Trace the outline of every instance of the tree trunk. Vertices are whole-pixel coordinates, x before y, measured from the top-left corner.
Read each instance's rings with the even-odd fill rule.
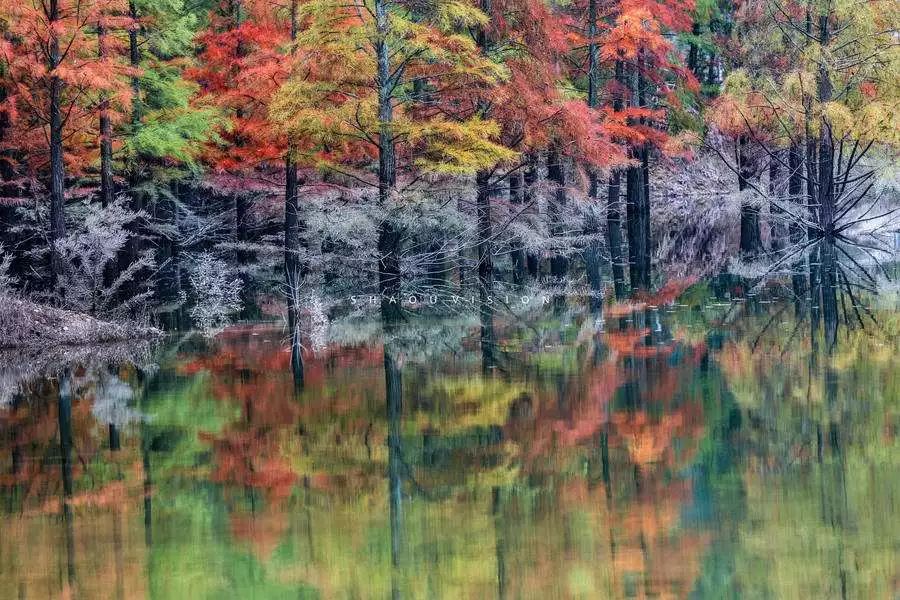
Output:
[[[598,177],[593,167],[588,166],[590,207],[584,225],[584,234],[588,237],[588,242],[584,250],[584,259],[586,272],[592,295],[590,304],[592,309],[598,309],[602,304],[602,286],[600,256],[600,245],[601,229],[599,220],[594,214],[592,208],[599,203],[599,186]],[[594,109],[598,103],[599,74],[598,47],[595,39],[597,34],[597,11],[596,0],[589,0],[588,9],[588,35],[589,39],[588,52],[588,88],[587,103],[589,108]]]
[[[539,176],[538,172],[537,157],[533,155],[529,155],[526,159],[526,164],[523,176],[524,182],[524,200],[528,207],[527,214],[534,215],[539,211],[536,202],[534,186],[537,184]],[[540,257],[535,253],[530,251],[526,253],[526,261],[527,271],[530,277],[534,280],[538,279],[540,275]]]
[[[781,190],[780,181],[781,175],[779,150],[771,150],[771,155],[769,158],[769,183],[768,187],[770,199],[770,242],[771,250],[777,255],[781,254],[786,245],[787,238],[784,223],[785,215],[778,203],[781,199]]]
[[[383,316],[395,321],[400,315],[400,251],[401,233],[396,224],[392,221],[388,205],[396,183],[396,167],[395,144],[392,129],[393,116],[392,95],[393,83],[390,70],[390,52],[387,41],[390,27],[386,0],[375,0],[374,7],[376,23],[376,50],[379,129],[379,205],[388,213],[379,225],[378,238],[379,286]]]
[[[301,246],[301,231],[304,225],[301,223],[298,190],[298,169],[293,153],[294,149],[290,143],[285,159],[284,257],[284,271],[288,297],[288,321],[291,338],[291,363],[295,386],[302,389],[304,381],[304,371],[302,359],[299,320],[300,307],[299,296],[302,278],[306,275],[307,265],[302,263],[298,254]],[[290,8],[291,41],[295,41],[298,31],[298,0],[292,0]]]
[[[632,292],[647,288],[644,284],[644,278],[642,272],[642,261],[644,241],[640,207],[643,188],[642,181],[642,172],[640,166],[629,166],[626,171],[626,226],[628,241],[628,251],[629,273]],[[638,152],[633,150],[631,154],[633,159],[638,158]]]
[[[526,276],[526,258],[522,242],[517,238],[512,240],[511,260],[512,260],[514,282],[518,284],[524,283]],[[523,176],[520,171],[516,171],[509,176],[509,199],[513,216],[522,210],[523,198]]]
[[[492,188],[491,183],[492,169],[484,169],[476,172],[476,208],[478,228],[477,254],[478,260],[478,270],[482,291],[491,289],[493,281],[493,248],[492,237],[491,204]],[[483,52],[487,52],[491,45],[490,32],[486,25],[477,32],[477,43]],[[480,103],[479,112],[482,118],[490,119],[490,106],[486,103]],[[491,10],[491,0],[480,0],[481,8],[490,20]]]
[[[550,221],[550,232],[552,237],[559,238],[564,234],[563,211],[567,202],[565,186],[565,171],[562,157],[556,145],[551,145],[547,156],[548,179],[556,185],[549,213]],[[550,266],[552,276],[556,278],[564,278],[568,271],[568,258],[555,249]]]
[[[640,210],[640,217],[643,241],[641,259],[641,268],[643,277],[642,286],[647,290],[651,290],[652,268],[652,243],[650,209],[650,183],[649,160],[649,148],[645,145],[641,151],[641,180],[642,188]]]
[[[112,127],[109,112],[110,102],[107,94],[103,93],[100,100],[99,109],[100,157],[100,198],[101,206],[108,207],[114,200],[115,193],[112,169]],[[115,256],[104,265],[103,274],[104,286],[108,288],[113,284],[118,272],[118,266]],[[100,21],[97,28],[98,44],[98,56],[102,62],[106,56],[106,32],[104,24]]]
[[[620,199],[621,187],[621,175],[619,171],[614,171],[610,176],[608,190],[607,233],[611,262],[615,294],[617,301],[625,298],[627,294],[625,281],[623,244],[621,226],[621,203]]]
[[[493,275],[492,246],[492,231],[490,197],[491,197],[490,174],[486,171],[479,171],[476,175],[476,201],[478,232],[478,239],[477,250],[479,279],[482,286],[491,287]]]
[[[615,295],[618,300],[624,299],[627,293],[625,283],[625,261],[621,228],[622,224],[621,203],[621,174],[620,170],[613,170],[610,176],[608,188],[607,233]],[[624,67],[622,61],[616,61],[615,66],[615,79],[620,87],[624,87]],[[613,99],[613,111],[621,111],[624,106],[624,99],[618,90]]]
[[[750,202],[745,201],[742,196],[741,202],[740,221],[740,251],[743,258],[753,258],[757,256],[762,248],[759,217],[759,208]],[[749,141],[747,136],[743,135],[739,137],[737,154],[738,162],[738,183],[739,191],[744,192],[749,186],[749,180],[755,175],[749,154]]]
[[[109,112],[110,103],[107,94],[103,93],[100,100],[99,109],[100,155],[100,199],[102,207],[107,207],[113,202],[114,194],[112,171],[112,130]],[[106,56],[106,33],[104,24],[100,21],[97,29],[98,41],[98,56],[102,61]]]
[[[695,39],[701,33],[700,24],[695,20],[692,25],[691,35],[695,37],[690,41],[687,62],[688,69],[699,79],[700,77],[700,68],[699,47]]]
[[[64,207],[65,199],[65,169],[63,151],[63,122],[61,109],[63,82],[56,72],[61,60],[59,40],[54,28],[60,17],[58,4],[58,0],[49,0],[49,8],[48,15],[51,33],[49,45],[50,96],[49,100],[50,128],[50,230],[49,242],[51,246],[50,263],[51,288],[55,291],[63,267],[60,255],[56,244],[66,236]]]
[[[792,205],[796,207],[795,211],[798,215],[803,213],[804,200],[802,194],[802,184],[803,176],[801,170],[803,168],[801,150],[799,146],[795,144],[789,148],[788,161],[789,172],[788,183],[788,194]],[[805,311],[805,304],[804,300],[806,293],[805,279],[803,275],[803,261],[798,259],[792,263],[792,285],[795,298],[795,312],[799,318]],[[791,218],[788,228],[788,234],[792,248],[791,251],[797,251],[803,243],[805,238],[805,232],[800,223]]]

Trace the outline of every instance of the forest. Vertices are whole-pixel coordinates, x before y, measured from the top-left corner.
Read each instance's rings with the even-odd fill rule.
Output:
[[[2,0],[0,18],[0,294],[116,321],[128,320],[163,326],[213,328],[284,305],[292,331],[311,305],[343,303],[352,294],[376,294],[389,321],[397,317],[407,295],[539,286],[562,294],[585,288],[592,302],[646,296],[674,277],[701,277],[727,271],[749,279],[747,289],[776,274],[796,297],[814,295],[825,313],[837,311],[836,289],[858,295],[871,287],[872,273],[897,241],[900,58],[898,4],[879,0],[214,0]]]
[[[0,0],[0,597],[53,598],[853,598],[900,598],[900,284],[900,3],[889,0]]]

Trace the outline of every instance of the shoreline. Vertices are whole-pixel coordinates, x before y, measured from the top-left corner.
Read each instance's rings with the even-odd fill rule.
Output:
[[[0,350],[14,350],[19,349],[51,351],[56,348],[84,346],[141,340],[150,340],[164,337],[164,332],[157,328],[139,323],[106,321],[83,313],[58,308],[0,294]]]

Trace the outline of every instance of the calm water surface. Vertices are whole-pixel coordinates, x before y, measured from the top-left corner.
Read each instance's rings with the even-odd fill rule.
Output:
[[[900,593],[900,317],[895,304],[874,309],[879,325],[842,331],[832,353],[810,342],[809,321],[797,319],[793,305],[710,302],[700,291],[662,309],[613,307],[600,320],[578,308],[553,306],[520,318],[501,311],[433,319],[415,315],[386,336],[375,319],[333,323],[317,346],[305,350],[302,386],[293,378],[282,329],[271,325],[236,326],[212,338],[175,336],[139,364],[61,364],[58,377],[25,380],[0,406],[0,598],[830,598],[897,598]]]

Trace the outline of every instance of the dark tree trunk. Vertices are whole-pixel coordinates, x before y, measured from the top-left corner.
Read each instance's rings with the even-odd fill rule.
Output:
[[[802,194],[802,187],[803,175],[801,171],[803,164],[800,146],[794,144],[789,148],[788,161],[789,172],[788,181],[788,194],[792,205],[796,207],[795,212],[801,215],[805,203]],[[805,312],[805,302],[806,288],[802,260],[795,260],[792,265],[792,285],[795,298],[795,311],[799,318]],[[805,238],[805,232],[800,223],[792,218],[789,223],[788,232],[791,245],[791,251],[797,251],[803,243]]]
[[[476,175],[476,201],[478,232],[477,254],[479,279],[482,286],[491,286],[493,277],[493,260],[491,210],[491,198],[490,175],[488,171],[479,171]]]
[[[563,212],[567,202],[565,186],[565,170],[562,157],[556,145],[551,145],[547,159],[548,179],[554,183],[556,187],[549,212],[550,222],[550,232],[552,237],[557,238],[562,237],[564,233]],[[550,266],[552,276],[556,278],[564,278],[568,271],[568,258],[557,250],[554,250]]]
[[[629,166],[626,171],[626,223],[627,227],[629,274],[632,292],[647,288],[644,284],[644,278],[641,271],[644,241],[640,207],[643,190],[642,180],[642,172],[640,166]],[[637,158],[637,151],[632,151],[632,158]]]
[[[687,63],[688,68],[699,80],[700,76],[700,68],[699,47],[695,39],[690,39]],[[700,24],[695,20],[692,25],[691,35],[695,38],[701,34]]]
[[[395,142],[392,131],[393,113],[393,82],[390,69],[390,50],[388,46],[388,39],[390,24],[386,0],[376,0],[374,6],[376,25],[376,50],[378,101],[378,114],[380,123],[379,138],[379,205],[390,214],[389,204],[396,182],[396,169]],[[400,254],[401,232],[388,213],[379,226],[378,236],[379,286],[383,311],[394,319],[400,316]]]
[[[759,214],[759,208],[755,205],[742,199],[740,215],[740,251],[742,256],[746,258],[752,258],[757,256],[762,248]],[[745,191],[749,186],[749,181],[755,175],[749,152],[749,139],[743,135],[739,137],[737,154],[738,162],[738,181],[739,191]]]
[[[785,219],[785,214],[778,204],[782,200],[781,195],[781,174],[780,163],[781,159],[778,150],[772,150],[772,155],[769,159],[769,179],[770,213],[770,239],[771,249],[776,255],[781,254],[786,245],[787,239],[787,233],[784,221]]]
[[[100,158],[100,200],[103,207],[109,206],[113,202],[114,194],[112,171],[112,128],[109,113],[110,104],[109,99],[105,93],[101,97],[99,108]],[[106,33],[104,25],[100,22],[97,29],[98,41],[98,55],[101,60],[106,57]]]
[[[100,190],[99,197],[101,204],[104,208],[113,203],[115,194],[112,167],[112,126],[109,114],[110,102],[105,92],[101,97],[99,109],[100,157]],[[104,267],[103,274],[104,284],[107,288],[112,285],[117,275],[118,269],[117,261],[114,257]],[[100,21],[97,29],[98,41],[98,56],[102,61],[106,56],[106,32],[104,24]]]
[[[539,176],[538,171],[537,157],[531,155],[526,158],[526,164],[524,172],[524,198],[525,202],[528,207],[527,212],[531,215],[535,215],[538,211],[535,195],[535,190],[534,186],[537,184]],[[530,251],[526,253],[526,263],[528,275],[535,280],[539,278],[540,274],[540,257],[535,253]]]
[[[584,250],[584,258],[586,273],[592,294],[590,305],[592,309],[598,309],[602,304],[602,286],[600,256],[601,252],[601,226],[592,209],[599,203],[599,183],[597,174],[593,167],[588,166],[589,184],[589,196],[591,204],[584,226],[584,234],[588,237],[588,242]],[[598,101],[599,75],[598,47],[596,42],[597,28],[597,9],[596,0],[589,0],[588,7],[588,24],[587,28],[589,40],[588,51],[588,87],[587,103],[590,109],[596,108]]]
[[[303,378],[303,368],[300,343],[299,318],[300,309],[299,302],[300,286],[306,270],[299,257],[301,228],[298,194],[298,177],[297,166],[289,152],[285,160],[286,177],[285,182],[284,248],[284,274],[288,297],[288,322],[291,338],[291,363],[296,385],[302,386]]]
[[[492,285],[493,273],[493,254],[491,208],[491,198],[493,194],[491,183],[492,170],[486,169],[476,172],[476,208],[478,228],[477,241],[478,275],[482,288],[490,289]],[[479,47],[483,52],[487,52],[492,43],[489,27],[481,27],[477,33],[476,40]],[[480,0],[481,10],[491,19],[491,0]],[[490,105],[486,103],[480,103],[479,110],[480,115],[485,119],[490,118]]]
[[[522,242],[518,239],[513,239],[512,244],[511,258],[512,262],[514,282],[521,285],[526,280],[526,257]],[[522,210],[523,198],[523,176],[520,171],[516,171],[509,176],[509,201],[514,215]]]
[[[651,289],[652,269],[652,246],[650,204],[650,182],[649,159],[649,148],[645,145],[641,151],[641,180],[642,188],[640,210],[641,231],[643,240],[641,259],[641,268],[643,277],[642,286],[647,290]]]
[[[288,296],[288,321],[291,339],[291,364],[295,385],[299,390],[304,385],[304,370],[301,349],[301,334],[299,324],[300,307],[299,302],[299,292],[302,279],[306,275],[307,265],[302,263],[299,255],[303,225],[301,221],[298,191],[299,185],[297,164],[292,153],[295,148],[289,147],[285,159],[285,198],[284,221],[284,273]],[[290,13],[291,40],[295,41],[298,31],[298,0],[291,0]]]
[[[136,212],[144,210],[143,195],[140,190],[140,156],[130,156],[131,162],[128,176],[130,189],[131,209]],[[129,29],[129,46],[130,64],[132,68],[136,69],[140,68],[140,50],[138,42],[138,30],[137,21],[139,16],[135,2],[133,0],[129,2],[129,15],[135,23]],[[140,128],[142,116],[140,92],[140,81],[138,75],[133,75],[131,78],[132,96],[131,132],[133,136]],[[127,247],[127,261],[129,265],[137,260],[142,248],[141,233],[141,227],[135,222]]]
[[[818,182],[819,216],[819,224],[822,232],[827,236],[831,236],[834,232],[835,208],[835,198],[833,181],[834,157],[834,142],[832,136],[831,125],[823,115],[820,126],[819,141]],[[824,63],[820,63],[819,72],[817,77],[818,99],[821,106],[832,100],[832,85],[827,68]],[[830,38],[828,15],[820,15],[819,20],[819,41],[823,48],[828,45]]]
[[[590,303],[592,310],[598,310],[602,305],[601,251],[601,241],[602,233],[599,219],[591,212],[585,220],[584,233],[588,238],[588,242],[584,252],[585,269],[592,295]],[[589,197],[596,204],[599,193],[599,180],[596,173],[592,171],[589,174]]]
[[[52,28],[60,18],[58,0],[49,0],[48,18],[51,26],[51,34],[49,45],[50,96],[49,100],[50,130],[50,230],[49,242],[51,246],[50,263],[51,287],[55,290],[63,267],[56,243],[66,236],[64,207],[65,199],[65,169],[63,153],[63,122],[61,109],[63,82],[56,72],[61,60],[59,38]]]
[[[807,211],[811,222],[815,222],[819,217],[817,190],[818,189],[816,159],[817,161],[816,144],[810,132],[809,124],[807,122],[806,165]],[[820,323],[820,303],[821,293],[819,275],[819,257],[818,248],[813,247],[808,258],[809,289],[810,295],[810,323],[814,341]],[[811,225],[807,227],[807,242],[813,242],[821,237],[815,226]]]
[[[621,174],[620,170],[614,170],[610,176],[608,190],[607,233],[615,295],[618,300],[624,299],[626,295],[625,272],[625,260],[621,227],[622,227],[621,198]],[[615,78],[620,87],[613,100],[613,109],[620,112],[624,106],[621,88],[624,84],[624,69],[622,61],[617,61],[615,65]]]
[[[643,146],[632,150],[632,157],[640,163],[626,170],[626,203],[630,275],[632,291],[649,291],[651,286],[650,253],[649,192],[649,166],[648,162],[649,150]],[[641,108],[646,106],[645,81],[639,64],[631,78],[631,96]]]
[[[714,52],[710,52],[708,60],[705,84],[710,87],[716,85],[718,77],[717,72],[716,56]]]
[[[610,177],[608,191],[607,232],[615,294],[617,300],[624,299],[627,295],[624,269],[625,263],[621,225],[621,203],[620,199],[621,187],[621,175],[619,171],[614,171]]]

